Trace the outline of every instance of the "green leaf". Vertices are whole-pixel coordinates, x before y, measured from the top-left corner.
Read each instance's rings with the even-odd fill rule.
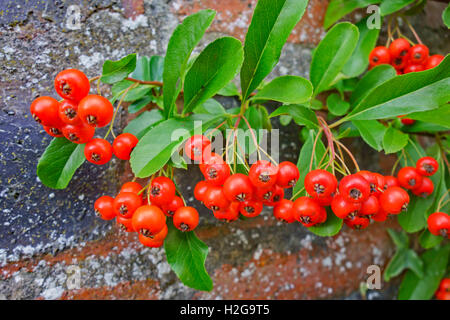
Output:
[[[429,249],[434,247],[440,244],[444,238],[441,236],[436,236],[430,233],[428,229],[425,229],[421,234],[419,238],[419,242],[424,249]]]
[[[369,55],[372,50],[375,46],[377,41],[380,29],[375,28],[370,30],[367,26],[367,17],[358,22],[356,25],[359,31],[359,39],[356,47],[351,57],[347,62],[343,68],[342,71],[346,76],[351,77],[356,77],[362,74],[367,68],[369,64]]]
[[[103,65],[101,80],[104,83],[113,84],[122,80],[126,78],[131,73],[135,70],[137,61],[136,54],[131,54],[117,61],[106,60]]]
[[[216,114],[224,114],[227,112],[224,108],[217,100],[213,99],[208,99],[202,104],[197,106],[193,111],[195,113],[204,113],[213,115]]]
[[[383,148],[386,154],[395,153],[403,149],[408,143],[409,135],[401,132],[401,131],[392,127],[389,127],[386,131],[383,138]]]
[[[326,207],[327,215],[327,219],[324,223],[320,224],[307,228],[308,230],[317,235],[322,237],[333,236],[337,234],[338,234],[341,229],[343,224],[343,220],[339,218],[331,211],[330,207]]]
[[[163,81],[164,60],[164,57],[155,55],[150,58],[150,81]]]
[[[183,232],[177,229],[173,226],[172,222],[167,222],[169,231],[164,243],[167,261],[180,280],[187,286],[197,290],[207,291],[211,291],[213,287],[213,283],[205,268],[205,261],[209,251],[208,246],[198,239],[194,232]]]
[[[298,104],[306,102],[311,98],[313,89],[310,81],[301,77],[293,76],[287,75],[289,76],[283,76],[276,78],[266,85],[254,96],[249,100],[269,100],[281,102],[287,104]]]
[[[450,28],[450,5],[448,5],[444,11],[443,10],[442,17],[443,21],[445,25],[449,28]]]
[[[306,191],[299,192],[304,188],[304,180],[308,172],[318,168],[319,163],[325,153],[326,149],[319,137],[317,141],[315,152],[313,154],[313,149],[314,141],[317,135],[317,130],[309,130],[307,139],[301,148],[297,164],[300,174],[299,179],[293,189],[293,194],[298,196],[294,197],[297,198],[303,195],[306,195]],[[313,159],[312,164],[312,168],[310,169],[311,158]],[[326,155],[324,162],[328,161],[328,157]]]
[[[398,76],[384,82],[373,90],[363,99],[358,104],[345,119],[352,119],[365,120],[389,118],[399,115],[406,115],[414,112],[430,110],[437,108],[450,100],[450,90],[448,90],[450,83],[450,56],[448,55],[439,65],[432,69],[420,72],[410,73],[404,75]]]
[[[407,272],[400,286],[398,297],[399,300],[423,300],[432,298],[439,285],[440,281],[444,276],[446,271],[450,249],[450,245],[435,248],[425,251],[421,258],[424,263],[424,275],[421,279],[412,271]]]
[[[402,153],[400,152],[396,155],[401,158],[400,163],[401,167],[408,166],[415,166],[418,159],[426,155],[425,151],[417,141],[412,137],[411,138],[408,143],[404,149],[405,157],[402,157]]]
[[[130,77],[139,80],[145,81],[149,81],[151,80],[150,75],[150,58],[146,56],[142,56],[137,59],[136,66],[135,70],[131,73]]]
[[[409,118],[417,120],[421,120],[427,122],[450,128],[450,104],[448,103],[443,105],[436,109],[428,111],[422,112],[417,112],[409,114],[408,117]]]
[[[365,8],[371,4],[375,4],[380,2],[382,0],[331,0],[328,5],[324,20],[324,28],[327,29],[333,24],[340,19],[346,15],[359,8]]]
[[[357,128],[363,139],[366,143],[377,151],[381,151],[383,148],[382,144],[383,142],[383,138],[387,130],[387,128],[376,120],[355,120],[351,122]]]
[[[411,125],[405,125],[402,127],[402,131],[405,132],[409,133],[424,132],[434,133],[435,132],[448,131],[449,127],[443,126],[440,125],[427,122],[419,121],[415,121],[415,123]],[[443,121],[444,123],[447,121]]]
[[[307,0],[259,0],[254,11],[253,17],[246,36],[244,47],[245,57],[241,71],[242,100],[245,101],[254,90],[258,87],[261,82],[272,70],[278,62],[282,49],[291,31],[300,20],[304,13],[307,5]]]
[[[415,1],[416,0],[398,0],[394,1],[390,0],[384,0],[381,2],[380,9],[380,15],[385,16],[400,10]]]
[[[315,113],[310,109],[302,105],[283,105],[270,114],[270,118],[281,115],[290,115],[298,125],[303,125],[307,126],[311,128],[317,127],[318,129],[319,125]]]
[[[337,116],[341,116],[347,113],[350,107],[350,104],[346,101],[342,100],[340,95],[336,93],[333,93],[327,97],[327,105],[328,109],[331,113],[332,114]]]
[[[358,83],[350,98],[350,102],[352,107],[356,106],[359,102],[365,98],[372,90],[382,83],[396,76],[396,71],[392,66],[385,64],[375,67],[366,73]]]
[[[227,96],[240,96],[240,94],[236,85],[234,82],[229,82],[228,84],[217,92],[218,95]]]
[[[131,154],[130,162],[133,173],[140,178],[144,178],[149,176],[161,169],[169,160],[174,152],[179,148],[181,144],[196,132],[202,133],[219,120],[223,119],[223,115],[216,115],[196,114],[186,118],[173,118],[160,122],[153,127],[141,138]]]
[[[173,112],[175,102],[182,87],[182,82],[184,78],[190,55],[201,39],[206,30],[211,24],[215,15],[215,11],[211,10],[201,10],[194,14],[187,17],[183,21],[174,31],[169,41],[164,62],[163,82],[164,102],[164,109],[165,117],[168,118]]]
[[[397,249],[408,248],[409,246],[409,238],[407,234],[402,230],[400,231],[396,231],[392,229],[388,228],[387,231],[395,245],[396,245]]]
[[[405,270],[408,269],[414,272],[415,276],[421,278],[424,276],[423,267],[423,263],[421,259],[417,255],[415,251],[407,248],[400,248],[395,254],[391,260],[386,268],[384,273],[384,277],[385,281],[389,281],[390,279],[399,275]]]
[[[208,45],[197,58],[187,73],[184,89],[184,105],[183,114],[191,112],[196,106],[201,104],[214,95],[234,78],[238,71],[243,61],[243,49],[240,41],[231,37],[224,37],[216,40]]]
[[[150,93],[153,86],[147,85],[140,85],[135,88],[129,90],[123,101],[126,102],[133,102],[142,98]]]
[[[37,167],[37,174],[41,182],[48,187],[55,189],[62,189],[66,188],[76,170],[82,165],[85,160],[84,151],[84,144],[76,144],[71,142],[65,138],[54,138],[46,149],[39,160]]]
[[[139,111],[153,101],[153,97],[151,96],[146,96],[142,98],[133,102],[127,109],[128,113],[133,114],[131,113],[135,113]]]
[[[355,25],[347,22],[343,22],[335,25],[332,29],[330,29],[324,38],[319,44],[314,52],[310,68],[310,78],[314,88],[314,95],[328,89],[333,83],[344,66],[351,56],[358,42],[359,32]]]
[[[147,132],[153,127],[164,119],[162,112],[159,110],[155,109],[150,111],[146,111],[142,113],[134,119],[130,121],[123,131],[125,133],[130,133],[134,135],[140,140],[145,134]]]

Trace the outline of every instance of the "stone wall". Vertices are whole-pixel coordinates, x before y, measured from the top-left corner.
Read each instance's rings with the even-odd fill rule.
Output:
[[[104,194],[114,195],[121,183],[129,179],[129,167],[117,159],[100,168],[85,162],[66,190],[52,190],[42,185],[36,175],[36,163],[51,139],[29,116],[29,105],[36,95],[55,95],[52,80],[60,70],[71,67],[80,68],[90,77],[99,75],[104,59],[117,59],[134,52],[144,55],[164,54],[171,31],[187,15],[204,8],[216,9],[218,14],[202,45],[220,35],[227,34],[243,40],[257,0],[180,0],[18,1],[0,0],[0,197],[0,298],[15,299],[191,299],[222,298],[273,299],[360,298],[359,285],[367,279],[366,268],[373,263],[384,267],[393,252],[393,246],[385,232],[386,227],[397,227],[395,221],[374,225],[362,232],[356,232],[344,227],[342,233],[332,238],[316,237],[298,224],[284,225],[274,219],[271,212],[265,210],[259,218],[227,224],[215,221],[207,211],[201,211],[201,223],[197,233],[211,248],[206,264],[216,286],[211,293],[198,292],[182,285],[170,269],[162,249],[147,249],[139,244],[136,235],[120,234],[113,222],[105,222],[95,217],[92,207],[95,199]],[[321,27],[328,0],[311,0],[303,19],[295,29],[283,51],[280,63],[270,76],[293,74],[308,77],[311,50],[325,33]],[[448,32],[433,19],[442,9],[442,5],[431,2],[425,16],[415,19],[421,26],[425,39],[430,39],[432,52],[448,53]],[[300,146],[298,139],[299,127],[281,127],[283,160],[296,161]],[[380,170],[379,164],[391,159],[370,151],[360,140],[348,141],[366,169]],[[198,169],[176,176],[190,202],[194,183],[200,179]],[[81,8],[81,29],[71,31],[66,24],[68,7],[75,4]],[[69,290],[66,284],[70,266],[81,267],[81,289]],[[383,285],[382,290],[369,292],[368,298],[392,298],[395,294],[397,285],[394,281]],[[121,113],[116,132],[127,122],[127,115]],[[226,100],[226,104],[237,102]]]

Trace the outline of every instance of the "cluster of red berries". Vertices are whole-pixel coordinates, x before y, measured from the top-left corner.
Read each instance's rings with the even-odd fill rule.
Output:
[[[106,139],[93,138],[97,127],[103,127],[109,124],[113,117],[114,108],[109,100],[100,95],[89,95],[90,88],[90,84],[89,80],[85,74],[79,70],[75,69],[68,69],[60,72],[55,78],[54,85],[56,91],[63,99],[59,102],[54,98],[47,96],[43,96],[36,99],[32,102],[30,109],[32,116],[38,123],[42,124],[45,131],[50,135],[54,137],[64,137],[74,143],[81,144],[86,144],[85,149],[85,155],[87,160],[95,164],[101,165],[106,163],[111,159],[113,152],[119,159],[128,160],[131,152],[138,142],[138,140],[133,134],[125,133],[118,136],[114,141],[112,146]]]
[[[144,246],[153,247],[158,247],[162,246],[168,232],[166,221],[166,217],[173,217],[173,223],[175,227],[182,231],[191,231],[196,228],[199,222],[199,215],[196,209],[192,207],[185,206],[182,198],[176,195],[176,190],[174,182],[170,179],[164,176],[160,176],[153,179],[150,184],[148,191],[148,197],[144,197],[144,190],[140,184],[136,182],[128,182],[123,185],[118,195],[114,198],[107,196],[103,196],[97,199],[94,205],[96,214],[105,220],[111,220],[115,218],[121,230],[128,232],[138,232],[139,236],[139,240]]]
[[[438,300],[450,300],[450,278],[446,278],[442,279],[439,287],[438,290],[435,295]]]
[[[370,52],[369,59],[370,68],[382,64],[390,64],[396,69],[398,74],[404,74],[412,72],[416,72],[430,69],[436,67],[444,58],[444,56],[438,54],[429,56],[429,49],[426,45],[418,44],[411,46],[407,40],[403,38],[398,38],[391,43],[388,48],[384,46],[377,46]]]
[[[300,175],[296,165],[288,161],[282,162],[277,166],[266,160],[259,160],[251,166],[247,175],[240,173],[231,174],[230,166],[225,162],[221,156],[211,151],[211,141],[203,135],[194,135],[185,143],[185,153],[191,160],[200,161],[200,169],[206,179],[196,184],[194,191],[194,197],[212,211],[216,218],[230,222],[236,220],[240,214],[249,218],[258,216],[262,212],[264,205],[274,207],[274,215],[278,218],[290,222],[294,221],[293,217],[285,215],[285,202],[290,200],[284,199],[284,189],[291,188],[296,184]]]
[[[370,68],[382,64],[390,64],[395,68],[398,74],[406,74],[406,73],[422,71],[434,68],[444,59],[444,56],[438,54],[430,56],[428,46],[421,44],[411,46],[407,40],[403,38],[398,38],[391,43],[388,48],[384,46],[377,46],[370,52],[369,59]],[[411,125],[415,123],[415,120],[407,118],[403,116],[398,116],[404,125]]]

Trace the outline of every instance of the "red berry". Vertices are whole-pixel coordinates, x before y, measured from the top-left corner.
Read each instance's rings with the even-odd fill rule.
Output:
[[[327,212],[325,208],[321,206],[320,209],[320,216],[317,222],[317,224],[319,224],[324,223],[327,219]]]
[[[403,73],[405,74],[413,72],[417,72],[424,71],[425,69],[423,65],[419,64],[411,64],[409,65],[408,65],[404,68]]]
[[[123,133],[116,137],[113,142],[113,151],[117,158],[124,160],[128,160],[130,159],[130,155],[133,150],[137,144],[139,140],[138,141],[137,137],[130,133]]]
[[[38,98],[33,101],[30,107],[30,111],[32,116],[35,121],[45,126],[53,127],[58,128],[62,126],[63,124],[60,118],[58,112],[59,108],[58,101],[51,97],[47,96],[43,96]]]
[[[428,230],[434,235],[447,237],[445,236],[450,236],[450,217],[448,214],[441,212],[435,212],[430,215],[427,220],[428,228]]]
[[[77,125],[80,124],[81,120],[78,116],[78,105],[75,101],[69,100],[64,100],[60,102],[59,101],[59,106],[58,110],[59,116],[62,121],[63,122],[67,124]]]
[[[230,168],[228,164],[226,163],[222,163],[218,164],[208,164],[205,166],[203,174],[204,174],[205,179],[209,184],[217,186],[222,186],[226,180],[230,175]]]
[[[164,203],[161,207],[165,215],[170,217],[174,215],[174,214],[177,210],[178,209],[184,206],[184,202],[181,197],[177,196],[175,196],[169,203],[165,204]]]
[[[327,198],[336,192],[337,184],[337,180],[335,176],[329,172],[325,170],[320,169],[316,169],[308,173],[305,178],[304,182],[305,188],[309,195],[315,198]]]
[[[411,167],[407,166],[400,169],[397,175],[397,178],[401,187],[408,189],[413,189],[418,188],[422,184],[423,178],[421,174],[413,167]]]
[[[425,63],[429,56],[429,51],[428,47],[422,44],[417,44],[410,48],[409,52],[409,56],[411,64],[421,64]]]
[[[422,183],[419,187],[412,190],[413,194],[417,196],[424,197],[424,198],[430,195],[434,190],[434,185],[431,179],[424,177]]]
[[[125,218],[122,216],[117,216],[116,219],[116,221],[118,225],[120,230],[124,232],[135,232],[135,231],[132,225],[132,219],[130,218]]]
[[[345,199],[341,194],[338,194],[333,197],[331,204],[331,208],[333,212],[338,218],[343,219],[358,215],[361,208],[361,203],[350,202]]]
[[[88,95],[79,102],[78,109],[78,115],[83,123],[90,126],[95,127],[103,127],[107,125],[111,122],[113,115],[114,109],[110,101],[102,96],[98,95]]]
[[[450,292],[444,291],[440,291],[436,293],[436,297],[438,300],[449,301],[450,299]]]
[[[150,188],[150,193],[149,197],[152,204],[159,205],[167,204],[174,198],[176,189],[174,184],[172,180],[164,176],[160,176],[152,180]]]
[[[278,174],[276,184],[283,188],[290,188],[294,186],[297,182],[299,178],[300,174],[298,169],[296,165],[291,162],[287,161],[286,161],[279,163],[278,170]]]
[[[237,173],[230,176],[225,182],[223,187],[223,191],[225,196],[230,202],[235,201],[244,201],[251,198],[253,191],[253,187],[251,182],[249,178],[245,174]]]
[[[370,187],[370,193],[374,195],[377,195],[381,193],[380,189],[382,190],[384,183],[384,179],[380,179],[376,174],[366,170],[361,170],[356,174],[360,175],[369,183]]]
[[[198,212],[195,208],[187,206],[185,206],[176,210],[175,214],[173,216],[173,222],[175,227],[180,230],[184,232],[191,231],[196,228],[199,222],[199,216]]]
[[[103,219],[106,220],[110,220],[117,216],[114,212],[113,207],[114,198],[113,198],[109,196],[102,196],[95,201],[94,205],[95,213]]]
[[[295,221],[293,206],[293,202],[287,199],[283,199],[274,207],[273,211],[274,217],[279,220],[287,223],[291,223]]]
[[[259,160],[251,166],[248,175],[251,182],[255,187],[263,188],[267,188],[272,186],[276,183],[278,175],[278,168],[268,161],[264,160]]]
[[[330,206],[332,202],[334,196],[328,196],[330,197],[322,198],[324,197],[320,198],[315,198],[316,202],[321,206]]]
[[[95,133],[95,128],[83,124],[77,125],[73,125],[67,124],[62,127],[62,131],[65,138],[74,143],[80,144],[84,144],[90,141],[93,137]]]
[[[151,237],[144,236],[143,234],[139,233],[139,240],[144,246],[153,248],[157,248],[162,246],[166,237],[168,233],[168,230],[167,225],[164,225],[163,229],[157,234]]]
[[[68,69],[60,72],[55,78],[54,85],[57,92],[62,98],[76,101],[80,101],[82,99],[87,96],[90,90],[90,85],[89,80],[85,74],[79,70],[75,69]]]
[[[120,192],[114,200],[113,205],[114,212],[117,216],[121,216],[127,219],[131,218],[136,210],[142,205],[142,198],[135,193],[127,192]]]
[[[56,137],[63,137],[62,129],[54,127],[44,126],[43,125],[44,130],[51,136]]]
[[[163,230],[164,226],[166,226],[166,217],[163,212],[159,207],[152,205],[146,205],[138,207],[134,213],[132,217],[132,225],[135,231],[142,235],[147,237],[151,237],[156,235]]]
[[[226,210],[218,211],[214,211],[213,213],[216,218],[220,220],[224,220],[228,222],[234,221],[238,219],[240,213],[239,211],[241,202],[235,201],[231,203],[230,204]]]
[[[391,59],[391,64],[397,71],[401,71],[399,72],[396,73],[398,74],[404,74],[403,69],[407,67],[408,63],[408,57],[406,56],[404,57],[396,57]]]
[[[434,158],[430,157],[421,157],[416,163],[416,169],[419,174],[423,176],[429,176],[434,175],[437,171],[439,167],[439,164]]]
[[[352,174],[344,177],[339,184],[339,191],[344,197],[347,201],[354,202],[363,202],[369,197],[370,193],[370,184],[360,175],[356,174]]]
[[[436,54],[438,55],[433,55],[429,57],[424,65],[426,70],[431,69],[435,67],[441,63],[444,58],[444,56],[440,55]]]
[[[206,167],[206,165],[211,164],[221,164],[225,163],[222,157],[219,155],[215,153],[211,153],[209,149],[207,148],[203,154],[202,162],[199,164],[199,168],[202,173],[204,174],[204,171]]]
[[[367,228],[370,222],[370,220],[366,217],[359,216],[355,216],[349,219],[345,219],[344,221],[346,225],[353,229],[360,230]]]
[[[107,140],[98,138],[97,139],[93,139],[88,142],[85,147],[84,152],[86,159],[90,162],[94,164],[101,165],[105,164],[111,159],[112,155],[112,149],[111,145]]]
[[[378,198],[374,195],[371,195],[367,200],[362,203],[361,209],[358,213],[362,216],[371,216],[377,214],[380,209],[380,206]]]
[[[398,38],[391,43],[389,47],[389,52],[391,56],[392,59],[399,57],[401,58],[406,57],[407,57],[409,53],[410,45],[408,41],[406,39],[402,38]]]
[[[442,291],[450,292],[450,278],[444,278],[446,279],[442,279],[440,283],[439,289],[437,290]]]
[[[300,197],[296,199],[293,205],[294,218],[301,223],[306,227],[310,227],[314,225],[320,221],[323,216],[322,207],[320,207],[318,203],[309,197]]]
[[[399,187],[400,185],[396,177],[392,176],[384,176],[385,183],[383,189],[384,190],[388,189],[390,187],[397,186]]]
[[[202,156],[204,152],[207,153],[211,153],[211,141],[203,135],[192,135],[186,142],[184,147],[184,151],[187,156],[192,160],[197,161],[201,161],[203,157]]]
[[[401,117],[401,121],[403,125],[413,125],[415,122],[415,120],[409,118],[403,117]]]
[[[215,212],[218,211],[224,211],[229,206],[229,202],[225,196],[224,194],[224,190],[222,187],[216,186],[210,186],[205,193],[203,200],[204,205],[211,210]]]
[[[410,200],[408,193],[403,189],[399,187],[390,187],[380,196],[379,201],[382,209],[387,212],[391,214],[397,214],[402,211],[406,211]]]
[[[373,67],[382,64],[388,64],[390,63],[391,57],[389,51],[386,47],[383,46],[379,46],[374,48],[371,52],[369,56],[369,63],[371,67]]]
[[[381,208],[381,205],[379,211],[375,214],[371,216],[371,219],[378,222],[382,222],[386,220],[388,216],[389,213]]]
[[[207,191],[210,186],[206,181],[201,181],[197,183],[194,189],[194,197],[199,201],[203,202],[204,200],[205,195]]]
[[[131,181],[133,182],[127,182],[123,184],[120,190],[120,192],[130,192],[138,194],[142,189],[142,187],[139,183],[135,182]]]
[[[250,218],[258,216],[262,211],[263,207],[263,205],[262,201],[254,200],[246,200],[240,203],[240,213],[246,217]]]
[[[270,190],[270,194],[271,194],[270,198],[268,200],[264,199],[267,197],[267,192],[266,195],[262,200],[264,205],[269,206],[274,206],[278,204],[284,197],[284,189],[277,185],[274,185]]]

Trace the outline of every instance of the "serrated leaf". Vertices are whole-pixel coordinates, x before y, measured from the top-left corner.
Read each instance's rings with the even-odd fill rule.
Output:
[[[254,11],[251,23],[246,36],[244,46],[245,58],[242,66],[241,73],[242,99],[245,101],[254,90],[258,87],[261,82],[272,70],[278,61],[283,47],[288,37],[295,25],[299,22],[305,11],[307,3],[307,0],[281,0],[277,1],[269,0],[259,0]]]
[[[340,95],[336,93],[333,93],[327,97],[327,105],[328,109],[331,113],[332,114],[337,116],[341,116],[347,113],[350,107],[350,104],[346,101],[342,100]]]
[[[276,78],[266,85],[260,90],[249,100],[269,100],[281,102],[287,104],[300,104],[306,102],[311,98],[313,89],[310,81],[301,77],[287,75],[289,76],[283,76]]]
[[[170,220],[167,224],[169,229],[168,235],[165,239],[164,244],[167,260],[172,269],[177,275],[180,280],[187,286],[197,290],[207,291],[211,291],[213,287],[212,281],[205,268],[205,262],[209,251],[208,246],[199,239],[197,237],[193,231],[187,232],[183,232],[175,228]]]
[[[398,76],[384,82],[373,90],[363,99],[358,104],[350,113],[346,118],[346,120],[352,119],[365,120],[390,118],[399,115],[407,115],[414,112],[431,110],[437,108],[450,100],[450,90],[448,90],[450,83],[450,55],[448,55],[439,65],[432,69],[420,72],[409,73],[404,75]]]
[[[364,141],[373,148],[378,151],[381,151],[383,148],[382,143],[383,145],[383,138],[385,135],[387,128],[376,120],[354,120],[352,122],[359,132]]]
[[[122,80],[126,78],[131,73],[135,70],[137,61],[136,54],[131,54],[117,61],[107,60],[104,62],[102,71],[101,82],[109,84],[113,84]]]
[[[184,19],[182,23],[175,29],[169,41],[164,62],[163,82],[164,102],[164,112],[166,119],[173,111],[175,102],[182,87],[182,80],[187,70],[189,58],[193,50],[198,44],[206,30],[211,24],[215,15],[215,11],[211,10],[201,10],[196,13],[191,15]]]
[[[224,37],[216,40],[208,45],[197,58],[187,73],[184,89],[184,106],[183,113],[190,113],[196,106],[201,104],[216,94],[222,88],[234,78],[238,71],[243,61],[243,49],[240,41],[231,37]]]
[[[410,136],[404,133],[403,133],[399,130],[392,127],[389,127],[386,131],[383,138],[383,148],[386,154],[395,153],[401,150],[408,144],[409,137]]]
[[[75,172],[85,161],[84,150],[84,144],[76,144],[71,142],[65,138],[54,138],[46,149],[39,160],[37,167],[37,174],[41,182],[48,187],[55,189],[62,189],[66,188]]]
[[[311,128],[317,127],[318,129],[319,125],[315,113],[310,109],[302,105],[283,105],[270,114],[269,118],[275,117],[281,115],[290,115],[298,125],[303,125],[307,126]]]
[[[159,110],[155,109],[150,111],[146,111],[142,113],[134,119],[130,121],[126,127],[124,128],[123,132],[130,133],[134,135],[139,139],[155,125],[160,122],[164,119],[162,112]]]
[[[311,63],[310,70],[310,78],[314,88],[314,96],[323,91],[328,89],[332,84],[336,82],[338,75],[351,56],[358,42],[359,32],[355,25],[347,22],[337,24],[332,28],[331,28],[319,44],[314,52]]]

